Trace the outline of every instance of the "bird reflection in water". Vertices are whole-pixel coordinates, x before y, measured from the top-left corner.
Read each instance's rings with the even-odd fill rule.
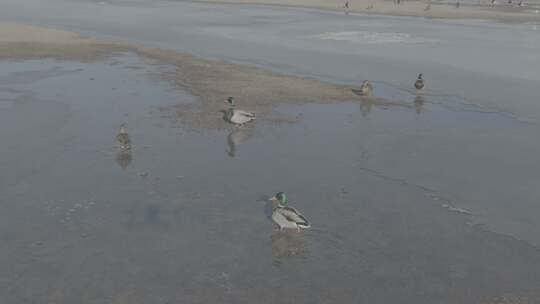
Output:
[[[372,108],[374,104],[373,100],[367,98],[363,98],[360,103],[360,110],[362,114],[363,117],[367,117],[367,116],[371,111]]]
[[[415,97],[414,104],[414,105],[416,113],[419,114],[423,111],[424,101],[423,97],[419,95]]]
[[[366,117],[370,112],[375,102],[376,101],[372,98],[373,96],[373,87],[371,83],[369,81],[365,80],[359,89],[352,89],[352,92],[357,95],[361,97],[360,102],[360,109],[363,117]]]
[[[158,231],[162,232],[169,231],[174,228],[179,212],[176,208],[170,206],[153,203],[146,204],[134,203],[128,213],[127,227],[131,230],[137,230]]]
[[[116,161],[119,166],[124,170],[128,169],[127,168],[131,163],[133,159],[132,156],[131,150],[122,150],[118,152],[116,156]]]
[[[230,132],[227,138],[227,147],[228,145],[227,153],[229,157],[234,158],[236,155],[237,150],[237,146],[241,144],[247,140],[251,135],[253,131],[253,128],[236,128]]]
[[[279,267],[285,259],[296,257],[304,258],[308,254],[306,237],[304,233],[298,233],[297,231],[285,230],[273,229],[271,237],[272,255],[272,264]]]

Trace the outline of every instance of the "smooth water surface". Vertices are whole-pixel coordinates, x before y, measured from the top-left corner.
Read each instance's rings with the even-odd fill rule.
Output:
[[[278,72],[316,78],[336,83],[357,84],[366,79],[373,80],[377,97],[413,102],[412,84],[418,73],[424,73],[427,85],[428,102],[472,105],[485,111],[499,112],[536,125],[540,118],[539,85],[540,55],[540,32],[536,23],[508,24],[476,20],[446,20],[354,14],[345,15],[337,12],[264,6],[203,4],[178,1],[111,0],[107,1],[64,0],[4,0],[0,5],[1,20],[57,27],[118,41],[126,41],[192,53],[196,55],[261,66]],[[401,130],[386,129],[394,134],[377,139],[388,148],[377,148],[378,153],[386,153],[386,161],[373,164],[373,168],[384,175],[400,179],[439,191],[478,215],[492,230],[540,245],[540,225],[538,221],[539,148],[536,139],[539,129],[531,126],[526,133],[504,124],[495,129],[484,129],[474,137],[467,131],[458,131],[459,121],[447,123],[440,133],[429,136],[425,130],[418,131],[415,136],[397,137]],[[417,156],[416,161],[401,158],[402,150]],[[424,129],[431,129],[431,124],[426,124]]]
[[[439,176],[449,177],[457,170],[504,170],[509,175],[536,168],[518,168],[502,162],[509,153],[520,153],[521,158],[533,157],[534,143],[516,148],[508,144],[508,137],[529,137],[536,132],[536,125],[433,96],[402,101],[398,106],[380,107],[361,102],[337,104],[285,106],[275,109],[275,115],[301,117],[297,124],[275,124],[261,119],[251,128],[214,131],[195,130],[176,121],[171,113],[158,111],[158,107],[197,101],[159,78],[159,74],[171,68],[129,54],[93,63],[83,63],[47,60],[0,62],[0,128],[1,132],[0,239],[3,245],[0,254],[0,302],[5,303],[449,303],[477,303],[507,294],[522,295],[540,284],[540,252],[528,243],[488,230],[477,223],[485,214],[465,208],[458,194],[445,195]],[[313,224],[312,229],[303,233],[275,231],[269,217],[268,197],[278,191],[288,192],[290,204],[303,212]],[[113,140],[119,125],[126,122],[134,145],[130,153],[118,151]],[[482,146],[497,151],[486,158]],[[412,173],[421,185],[404,177]],[[404,172],[390,177],[385,171]],[[469,187],[466,175],[460,186]]]

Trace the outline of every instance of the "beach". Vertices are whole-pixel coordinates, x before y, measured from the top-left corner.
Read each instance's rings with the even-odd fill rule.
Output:
[[[348,1],[349,7],[345,7],[345,1],[304,0],[203,0],[200,2],[218,3],[241,4],[278,5],[278,6],[312,8],[351,13],[359,13],[378,14],[396,16],[406,16],[430,18],[459,19],[484,19],[501,21],[506,22],[536,22],[540,21],[540,15],[538,12],[538,6],[520,7],[516,3],[512,6],[497,3],[497,6],[492,6],[487,2],[477,5],[467,5],[467,3],[462,3],[458,8],[454,7],[456,2],[444,3],[440,3],[428,1],[401,1],[398,5],[396,1],[382,0],[356,0]]]

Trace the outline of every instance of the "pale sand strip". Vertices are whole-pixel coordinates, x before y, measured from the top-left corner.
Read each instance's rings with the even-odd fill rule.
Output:
[[[540,13],[535,13],[532,9],[525,7],[498,5],[491,7],[486,0],[483,6],[460,5],[459,9],[453,5],[432,3],[428,10],[426,9],[431,0],[413,1],[406,1],[400,0],[401,4],[397,5],[392,0],[349,0],[349,9],[344,9],[345,0],[238,0],[193,0],[195,1],[211,3],[244,4],[256,4],[295,7],[312,8],[336,11],[369,13],[398,16],[409,16],[435,18],[456,19],[486,19],[510,22],[540,22]],[[501,4],[501,0],[496,1]]]
[[[24,25],[16,24],[5,24],[0,24],[0,59],[24,59],[49,57],[67,59],[75,59],[82,60],[96,58],[117,51],[126,50],[126,47],[113,43],[105,42],[95,39],[82,37],[77,34],[55,29],[47,29]]]

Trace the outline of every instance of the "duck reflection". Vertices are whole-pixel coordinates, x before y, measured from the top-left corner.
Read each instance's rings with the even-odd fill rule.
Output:
[[[166,206],[164,206],[154,203],[149,204],[135,204],[129,211],[127,226],[132,230],[142,230],[169,231],[174,227],[175,218],[178,214],[176,210],[172,210]]]
[[[148,205],[146,208],[145,217],[145,221],[148,223],[153,223],[151,224],[159,223],[160,221],[160,207],[157,205]]]
[[[367,116],[371,111],[374,104],[374,101],[370,99],[366,98],[363,98],[360,103],[360,110],[363,117],[367,117]]]
[[[304,233],[298,233],[295,231],[293,231],[274,229],[271,236],[272,256],[273,265],[280,266],[283,262],[286,259],[294,257],[306,257],[308,253],[307,246],[307,242]]]
[[[423,111],[424,101],[423,96],[419,95],[415,97],[414,103],[414,107],[417,114],[419,114]]]
[[[116,163],[124,170],[128,169],[127,168],[131,163],[133,159],[132,156],[131,150],[122,150],[118,152],[116,156]]]
[[[373,88],[370,82],[365,80],[360,89],[352,89],[352,91],[355,95],[359,96],[360,106],[360,110],[363,117],[367,117],[370,112],[375,108],[387,109],[396,107],[410,109],[411,105],[408,101],[404,100],[391,100],[374,96],[373,95]],[[417,114],[419,114],[423,111],[424,99],[421,93],[424,85],[420,82],[417,96],[416,96],[414,100],[414,107]],[[420,75],[419,75],[421,82],[423,82]]]
[[[237,146],[246,141],[251,135],[253,131],[253,128],[239,128],[232,130],[229,134],[227,138],[227,143],[228,149],[226,150],[229,157],[234,158],[236,155],[237,150]]]

